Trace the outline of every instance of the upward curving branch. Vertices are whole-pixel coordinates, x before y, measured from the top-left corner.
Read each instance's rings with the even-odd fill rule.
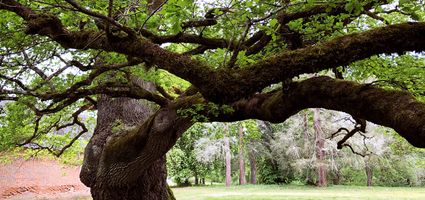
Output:
[[[382,125],[392,128],[414,146],[419,147],[425,147],[425,104],[416,100],[410,93],[402,91],[391,90],[387,90],[373,86],[369,84],[358,84],[350,81],[338,80],[324,76],[311,78],[300,82],[293,82],[287,91],[281,90],[265,94],[258,94],[248,99],[238,101],[233,104],[235,111],[231,114],[222,115],[217,117],[211,116],[212,120],[223,121],[234,121],[248,119],[259,119],[276,123],[283,122],[291,116],[304,109],[309,108],[323,108],[345,112],[357,117]]]

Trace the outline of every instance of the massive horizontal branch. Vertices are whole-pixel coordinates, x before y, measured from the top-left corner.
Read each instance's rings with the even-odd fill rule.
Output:
[[[258,62],[250,66],[242,67],[238,69],[216,69],[206,64],[192,59],[188,56],[174,53],[161,48],[147,39],[141,38],[126,37],[109,40],[103,33],[91,31],[73,32],[66,30],[56,17],[44,14],[38,14],[12,0],[1,0],[0,9],[10,10],[22,16],[28,23],[29,34],[37,34],[47,36],[56,41],[66,48],[87,49],[99,49],[116,52],[143,59],[184,79],[188,80],[196,86],[206,99],[215,102],[232,102],[242,98],[247,97],[269,85],[305,73],[311,73],[343,65],[378,54],[411,51],[425,51],[425,22],[393,25],[344,36],[307,48],[283,52]],[[5,3],[11,6],[4,5]]]
[[[236,102],[233,106],[236,111],[231,114],[210,118],[217,121],[234,121],[246,119],[259,119],[277,123],[282,122],[303,109],[310,108],[323,108],[345,112],[357,117],[385,126],[393,128],[397,132],[413,145],[417,147],[425,147],[425,104],[417,101],[411,94],[403,91],[387,90],[373,86],[369,84],[358,84],[353,82],[333,79],[329,77],[322,76],[308,79],[304,81],[292,83],[287,91],[278,91],[266,94],[258,94],[249,99]]]

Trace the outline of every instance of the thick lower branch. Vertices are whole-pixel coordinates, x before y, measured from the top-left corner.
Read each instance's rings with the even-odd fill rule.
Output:
[[[122,136],[118,135],[109,136],[100,159],[100,167],[97,180],[115,180],[107,182],[112,186],[123,186],[137,180],[144,170],[150,167],[151,163],[164,156],[167,151],[172,148],[176,141],[181,135],[185,131],[194,123],[189,119],[179,117],[174,109],[168,108],[162,108],[144,122],[141,126],[123,133]]]
[[[329,77],[322,76],[308,79],[304,81],[293,83],[287,92],[279,91],[267,94],[259,94],[254,96],[248,100],[244,100],[234,103],[235,112],[230,115],[224,115],[214,119],[218,121],[233,121],[252,118],[264,120],[277,123],[285,121],[289,117],[303,109],[318,107],[345,112],[357,117],[385,126],[392,128],[413,145],[417,147],[425,147],[425,104],[416,100],[411,94],[401,91],[387,90],[367,84],[358,84],[353,82],[333,79]]]

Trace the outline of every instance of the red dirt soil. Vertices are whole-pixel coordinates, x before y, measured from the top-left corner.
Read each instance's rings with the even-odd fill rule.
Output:
[[[89,189],[80,182],[79,177],[80,166],[69,166],[63,165],[56,161],[35,159],[27,160],[27,161],[19,159],[9,164],[0,164],[0,199],[26,199],[68,199],[90,199],[90,194]]]

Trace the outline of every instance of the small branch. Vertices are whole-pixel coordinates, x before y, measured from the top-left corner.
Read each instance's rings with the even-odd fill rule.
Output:
[[[237,60],[237,57],[239,52],[241,48],[241,46],[244,42],[251,26],[252,24],[250,20],[249,19],[246,23],[246,27],[244,32],[235,49],[233,50],[232,57],[231,57],[229,62],[228,65],[229,68],[233,68]]]
[[[100,19],[102,19],[121,30],[125,32],[130,36],[135,36],[135,32],[129,28],[124,26],[120,24],[112,18],[103,15],[89,10],[81,6],[73,0],[64,0],[67,2],[75,8],[81,12],[86,14],[90,16],[96,17]]]
[[[182,29],[193,28],[199,27],[203,27],[215,25],[217,24],[217,21],[214,19],[205,19],[201,20],[191,21],[183,22],[182,27]]]
[[[59,118],[56,122],[52,124],[48,127],[44,131],[40,132],[39,131],[40,122],[43,116],[37,116],[35,123],[35,127],[33,133],[31,137],[27,139],[23,142],[16,145],[16,146],[21,147],[27,144],[32,143],[34,142],[32,141],[38,137],[43,134],[47,134],[49,132],[55,127],[56,127],[59,122],[60,122],[61,118],[60,116]]]
[[[5,76],[0,74],[0,78],[12,82],[16,84],[22,89],[25,91],[31,91],[23,82],[17,79]]]
[[[332,133],[330,137],[326,138],[327,139],[332,139],[338,135],[343,131],[347,132],[347,135],[350,131],[346,128],[342,127],[340,128],[335,132],[333,134]]]
[[[272,39],[273,38],[269,35],[265,34],[260,40],[246,50],[246,55],[252,55],[257,53],[261,51]]]
[[[203,54],[206,50],[211,49],[215,49],[215,47],[203,46],[200,46],[196,47],[196,48],[183,53],[183,55],[194,55]]]
[[[42,118],[42,116],[38,116],[35,121],[35,126],[32,136],[24,141],[24,142],[17,144],[18,148],[19,147],[23,146],[29,143],[38,136],[39,123]]]
[[[254,34],[248,39],[245,41],[243,45],[248,47],[253,45],[261,39],[266,34],[265,31],[261,30],[259,31]]]
[[[349,148],[352,152],[353,153],[362,157],[366,157],[367,155],[368,154],[363,154],[356,151],[354,149],[350,144],[343,144],[343,147],[349,147]]]
[[[55,124],[50,125],[48,129],[42,133],[38,132],[39,123],[42,117],[38,117],[36,121],[36,125],[34,133],[32,137],[28,139],[23,143],[16,145],[19,146],[23,146],[27,144],[32,144],[37,146],[35,147],[28,147],[34,149],[47,150],[52,154],[57,157],[59,157],[80,138],[83,134],[87,132],[88,130],[84,123],[82,123],[79,119],[79,115],[83,112],[91,108],[94,105],[88,104],[87,104],[81,107],[80,107],[80,108],[72,114],[73,121],[70,123],[64,125],[58,126],[60,119],[54,123]],[[51,131],[53,127],[56,127],[56,131],[58,131],[64,128],[69,127],[74,125],[78,125],[81,129],[81,130],[77,135],[72,138],[70,142],[69,142],[60,149],[56,149],[52,146],[49,147],[43,146],[36,142],[32,141],[38,137],[38,136],[42,134],[46,134]]]
[[[44,80],[48,79],[47,78],[47,74],[46,76],[43,71],[36,67],[32,61],[30,59],[28,55],[24,50],[22,53],[28,67],[29,68],[31,69],[36,73]]]
[[[83,112],[91,108],[94,105],[88,104],[86,104],[80,108],[72,115],[73,117],[73,121],[72,125],[76,124],[81,127],[82,130],[73,138],[72,138],[70,142],[64,146],[56,153],[55,152],[55,156],[59,157],[60,156],[65,152],[65,150],[72,146],[75,142],[77,140],[85,133],[88,131],[88,130],[84,123],[82,123],[79,119],[79,115]]]
[[[143,28],[149,19],[163,7],[163,5],[164,5],[169,1],[167,0],[164,1],[151,13],[150,14],[142,24],[143,25],[139,28],[141,29]],[[141,30],[137,31],[140,32],[140,31]]]
[[[381,17],[375,13],[374,13],[370,11],[367,10],[363,12],[365,13],[365,14],[370,17],[379,21],[381,21],[388,25],[390,24],[390,22],[384,18],[382,17]]]

